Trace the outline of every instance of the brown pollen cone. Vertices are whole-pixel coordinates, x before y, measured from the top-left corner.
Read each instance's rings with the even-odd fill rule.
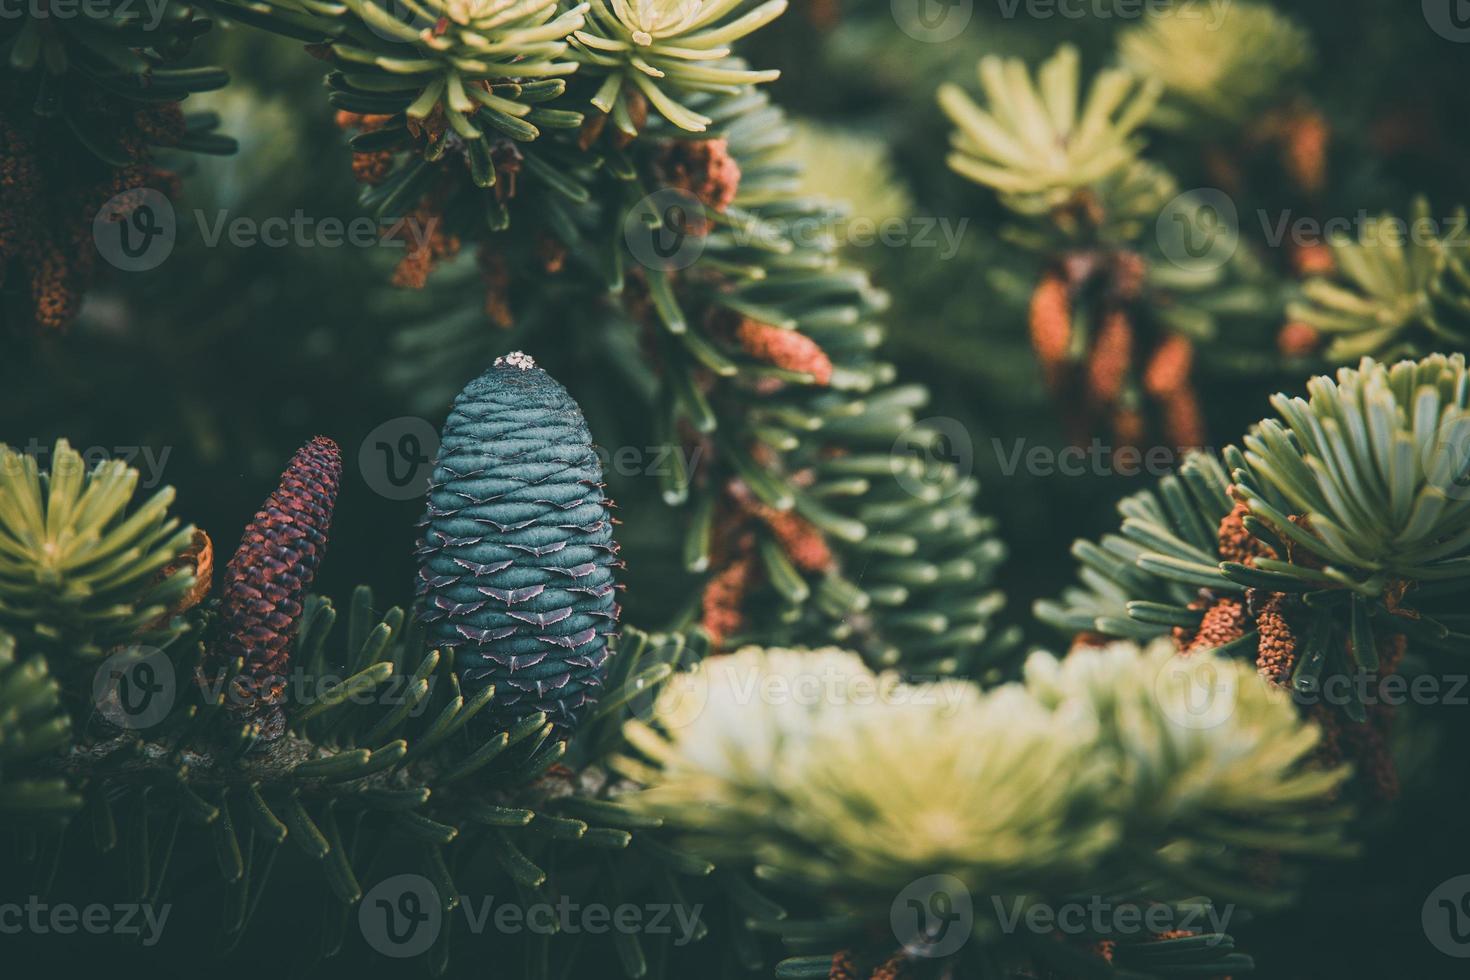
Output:
[[[1298,276],[1329,276],[1336,271],[1336,261],[1330,246],[1324,242],[1308,242],[1294,248],[1289,253],[1292,268]]]
[[[509,302],[510,275],[508,266],[503,254],[487,243],[481,243],[477,253],[477,264],[485,289],[484,312],[493,324],[503,329],[509,329],[514,323],[514,317]]]
[[[1304,357],[1312,354],[1321,346],[1321,334],[1309,324],[1299,321],[1292,321],[1285,324],[1278,333],[1277,340],[1278,350],[1286,357]]]
[[[79,311],[84,293],[98,269],[99,235],[109,233],[105,222],[126,222],[145,199],[143,191],[152,190],[168,195],[177,194],[177,178],[152,164],[152,147],[178,144],[186,126],[179,105],[167,103],[143,106],[98,92],[80,96],[68,110],[87,130],[103,135],[123,164],[106,163],[78,142],[72,130],[61,121],[36,115],[21,85],[0,93],[0,290],[21,298],[20,324],[61,331],[70,325]],[[0,324],[7,312],[0,309]]]
[[[1115,309],[1106,314],[1094,342],[1087,366],[1087,388],[1089,397],[1096,403],[1103,406],[1112,405],[1121,396],[1133,358],[1133,329],[1125,312]]]
[[[1327,155],[1331,132],[1328,122],[1320,112],[1304,107],[1290,114],[1282,123],[1282,157],[1284,166],[1301,189],[1311,194],[1319,193],[1326,184]]]
[[[857,963],[855,958],[851,952],[845,950],[834,953],[831,965],[829,969],[828,980],[861,980]]]
[[[895,954],[876,968],[871,975],[870,980],[902,980],[910,974],[908,967],[908,960],[901,954]]]
[[[736,328],[736,338],[744,350],[753,357],[787,370],[808,374],[820,385],[830,384],[833,368],[830,358],[814,340],[794,329],[784,329],[745,317]]]
[[[1286,686],[1296,663],[1297,638],[1283,612],[1284,596],[1274,592],[1261,607],[1256,617],[1256,627],[1258,634],[1256,663],[1259,674],[1277,686]]]
[[[206,598],[212,589],[213,571],[213,550],[211,538],[201,529],[195,529],[189,545],[180,555],[157,572],[154,577],[154,582],[161,582],[182,569],[190,569],[194,575],[194,583],[189,591],[177,599],[164,615],[150,625],[150,629],[162,628],[174,617],[198,605]]]
[[[1245,564],[1253,564],[1256,558],[1276,558],[1274,550],[1249,532],[1244,525],[1244,519],[1249,513],[1247,505],[1237,500],[1232,509],[1221,521],[1217,531],[1218,542],[1217,549],[1220,559]]]
[[[1222,597],[1206,610],[1198,630],[1183,649],[1182,653],[1190,653],[1202,650],[1216,649],[1241,638],[1245,634],[1246,618],[1245,610],[1240,600],[1232,597]]]
[[[808,7],[808,18],[810,22],[816,29],[825,31],[834,28],[841,21],[841,13],[840,0],[812,0]]]
[[[1031,297],[1028,320],[1031,341],[1049,387],[1055,387],[1061,382],[1071,339],[1071,302],[1068,285],[1060,272],[1050,271],[1043,275]]]
[[[756,559],[750,553],[743,553],[722,563],[722,567],[708,580],[702,596],[702,625],[709,636],[713,647],[718,650],[724,646],[729,637],[741,629],[745,621],[743,608],[746,596],[758,579],[760,572]]]
[[[353,153],[352,170],[354,177],[358,182],[370,185],[377,185],[387,178],[392,169],[393,151],[382,150]],[[381,129],[392,117],[387,115],[361,114],[339,109],[335,116],[335,122],[341,129],[354,129],[366,133]]]
[[[439,261],[457,254],[461,244],[458,236],[446,232],[443,211],[443,193],[432,193],[425,196],[413,210],[384,231],[381,238],[385,241],[401,242],[404,252],[392,275],[392,283],[396,286],[421,290],[426,285],[429,274]]]
[[[833,554],[821,532],[799,515],[762,506],[755,511],[771,531],[785,553],[801,571],[818,572],[830,570],[834,563]]]
[[[1192,343],[1183,336],[1171,334],[1156,347],[1144,374],[1144,388],[1163,407],[1166,436],[1177,449],[1204,446],[1205,438],[1203,417],[1196,394],[1190,382],[1194,352]]]
[[[733,201],[738,191],[741,175],[740,167],[730,153],[725,138],[697,140],[671,140],[666,143],[654,162],[655,173],[664,186],[684,190],[715,212],[723,213]]]
[[[756,552],[756,537],[749,524],[749,510],[742,500],[741,494],[732,489],[733,502],[722,502],[717,513],[710,558],[711,576],[706,582],[701,597],[702,610],[701,623],[716,650],[723,648],[728,639],[744,627],[746,619],[744,610],[748,593],[762,580],[763,568]]]
[[[1251,624],[1246,604],[1234,596],[1224,596],[1190,607],[1207,609],[1198,628],[1192,635],[1183,630],[1176,631],[1175,638],[1185,653],[1218,648],[1243,637]],[[1221,560],[1252,564],[1257,557],[1270,557],[1275,553],[1246,530],[1243,520],[1248,512],[1245,504],[1236,502],[1231,511],[1223,517],[1217,529],[1217,554]]]

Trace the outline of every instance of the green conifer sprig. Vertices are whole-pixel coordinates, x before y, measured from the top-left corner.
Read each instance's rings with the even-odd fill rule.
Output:
[[[535,352],[534,325],[582,323],[610,297],[642,301],[633,326],[654,331],[657,373],[597,329],[579,334],[579,343],[608,347],[609,360],[631,376],[632,388],[657,392],[649,401],[661,442],[691,430],[712,443],[697,467],[669,467],[662,497],[685,514],[685,560],[692,570],[708,569],[717,496],[732,478],[747,483],[757,500],[781,513],[794,512],[824,535],[841,558],[829,572],[797,572],[764,529],[759,544],[767,585],[748,604],[754,612],[775,589],[781,616],[752,618],[750,633],[770,641],[842,639],[885,665],[911,655],[927,666],[954,670],[997,654],[1015,641],[1014,633],[994,635],[990,625],[1003,600],[990,584],[1003,552],[990,522],[970,510],[978,486],[950,465],[926,458],[942,437],[914,424],[928,395],[918,386],[895,386],[893,367],[874,357],[886,298],[861,272],[841,262],[833,229],[839,210],[800,192],[782,152],[792,133],[782,113],[748,82],[689,90],[683,103],[709,121],[708,137],[722,139],[739,173],[738,189],[726,208],[700,200],[693,222],[708,224],[694,265],[678,272],[646,267],[627,244],[633,208],[665,186],[659,158],[688,134],[674,121],[652,116],[637,141],[623,148],[559,131],[520,147],[513,200],[490,167],[487,181],[453,183],[442,209],[446,228],[504,261],[515,280],[543,271],[542,248],[548,237],[565,250],[569,275],[542,278],[538,289],[509,297],[517,326],[505,335],[483,330],[483,319],[463,310],[484,305],[484,283],[467,260],[444,270],[444,286],[464,298],[458,303],[433,302],[436,313],[404,328],[403,299],[395,299],[392,374],[428,410],[441,411],[468,360],[489,361],[518,341]],[[808,340],[832,362],[830,380],[751,358],[718,323],[751,319]],[[437,177],[429,154],[400,153],[388,181],[365,190],[365,200],[381,215],[416,200]],[[351,111],[391,113],[402,107],[356,101],[343,74],[333,73],[334,103]],[[357,150],[392,148],[403,125],[398,118],[354,142]],[[759,17],[731,20],[732,40],[780,11],[768,4]],[[536,214],[536,228],[517,229],[509,223],[510,208]],[[474,145],[445,137],[445,159]],[[751,410],[751,391],[774,388],[757,410]],[[727,7],[699,7],[717,23]]]
[[[718,545],[716,519],[725,487],[738,479],[760,504],[808,523],[823,536],[837,559],[826,571],[799,571],[767,527],[754,528],[764,584],[748,598],[749,621],[731,642],[840,643],[861,651],[876,665],[907,663],[925,671],[974,669],[1013,647],[1016,633],[993,628],[1004,599],[993,586],[1005,551],[990,519],[974,512],[978,483],[948,459],[966,451],[954,434],[921,422],[928,395],[922,386],[897,384],[895,368],[877,355],[888,297],[840,253],[838,206],[802,192],[787,152],[792,126],[763,92],[748,87],[735,94],[690,97],[741,170],[738,189],[724,212],[700,205],[689,220],[709,224],[687,269],[649,267],[631,250],[625,230],[635,207],[662,188],[651,162],[677,128],[654,118],[628,153],[630,166],[604,194],[625,202],[609,214],[594,203],[560,198],[555,224],[581,274],[546,278],[535,290],[513,295],[517,325],[503,335],[485,330],[480,315],[442,311],[478,303],[483,285],[466,265],[446,270],[443,287],[463,300],[450,305],[437,298],[419,322],[395,326],[392,378],[426,410],[440,411],[461,383],[465,362],[486,362],[518,345],[539,353],[539,331],[559,331],[572,349],[596,350],[628,390],[643,396],[659,442],[694,439],[688,465],[662,467],[659,490],[683,528],[682,561],[692,574],[708,574]],[[729,333],[728,324],[748,319],[811,343],[831,362],[828,382],[754,358]],[[536,273],[534,252],[514,229],[489,241],[522,276]],[[587,315],[610,299],[625,306],[609,318]]]
[[[1288,305],[1288,316],[1308,324],[1332,338],[1324,353],[1331,361],[1350,361],[1361,356],[1392,357],[1434,347],[1463,347],[1470,339],[1470,261],[1466,255],[1470,233],[1464,208],[1457,209],[1443,225],[1435,221],[1426,198],[1415,198],[1407,222],[1385,213],[1364,223],[1357,241],[1340,234],[1332,239],[1332,253],[1342,274],[1339,278],[1316,277],[1303,284],[1301,299]]]
[[[777,976],[820,976],[815,950],[852,942],[888,923],[893,902],[917,881],[958,881],[971,896],[1027,896],[1020,904],[1071,894],[1105,894],[1168,903],[1193,893],[1199,870],[1232,899],[1279,905],[1286,886],[1263,890],[1240,872],[1241,859],[1262,849],[1297,858],[1349,854],[1348,808],[1328,805],[1348,772],[1309,764],[1321,733],[1238,663],[1203,655],[1184,662],[1169,648],[1119,645],[1058,660],[1042,653],[1028,660],[1025,683],[982,692],[961,681],[908,687],[892,675],[873,676],[856,656],[832,648],[813,651],[748,648],[676,677],[659,697],[649,723],[628,723],[629,742],[652,763],[629,770],[648,787],[627,801],[684,833],[688,846],[752,873],[764,893],[803,902],[802,917],[755,919],[753,928],[780,936],[795,956],[778,965]],[[973,942],[999,958],[1046,956],[1001,926],[977,900]],[[740,691],[798,690],[820,678],[822,699],[749,698]],[[1148,975],[1169,975],[1167,958],[1151,962],[1138,961]],[[1190,698],[1211,702],[1216,710],[1202,720]]]
[[[637,92],[661,115],[679,128],[693,132],[704,132],[713,121],[685,103],[687,95],[702,92],[732,92],[741,87],[775,80],[780,73],[774,70],[751,70],[730,58],[730,45],[769,23],[786,11],[787,0],[769,0],[736,17],[743,0],[591,0],[587,27],[573,34],[580,58],[594,71],[607,74],[590,101],[599,111],[611,115],[615,125],[629,136],[637,136],[639,125],[627,106],[630,94]]]
[[[565,89],[561,79],[577,70],[576,63],[566,58],[567,36],[583,25],[587,4],[564,7],[556,0],[519,0],[515,2],[447,3],[442,0],[419,0],[394,6],[374,0],[349,0],[338,7],[326,52],[339,70],[331,79],[336,105],[353,111],[380,114],[402,113],[406,121],[419,124],[439,114],[456,137],[486,153],[495,134],[522,141],[537,138],[540,125],[574,127],[581,122],[578,113],[541,107],[540,103]],[[395,135],[406,145],[410,134],[400,126],[375,133],[375,148],[384,148]],[[433,158],[435,146],[424,155]]]
[[[64,815],[78,808],[82,800],[62,777],[36,773],[34,764],[55,754],[71,740],[70,718],[62,708],[59,684],[50,675],[44,658],[34,656],[19,662],[13,637],[0,632],[0,820],[27,822]]]
[[[1470,579],[1470,380],[1463,353],[1384,365],[1365,359],[1357,369],[1339,369],[1335,380],[1322,375],[1308,382],[1309,399],[1274,395],[1271,402],[1283,421],[1263,420],[1243,442],[1247,467],[1234,472],[1240,493],[1253,515],[1326,564],[1316,575],[1299,565],[1279,571],[1299,581],[1340,585],[1370,596],[1380,596],[1394,578],[1421,581]],[[1276,565],[1262,560],[1257,567],[1276,572]],[[1288,519],[1289,514],[1306,518],[1299,524]]]
[[[1283,99],[1288,81],[1312,64],[1314,56],[1311,40],[1301,27],[1268,5],[1234,1],[1214,9],[1175,7],[1156,12],[1140,26],[1124,31],[1117,44],[1122,64],[1140,76],[1156,80],[1164,86],[1164,94],[1150,122],[1169,129],[1206,128],[1211,124],[1242,125],[1258,118],[1262,111]]]
[[[0,445],[0,624],[15,636],[24,650],[83,660],[99,659],[109,647],[128,642],[165,646],[182,628],[167,621],[168,607],[194,585],[194,574],[186,569],[160,574],[190,543],[194,530],[168,514],[175,492],[168,486],[134,505],[139,472],[120,461],[103,461],[88,471],[81,455],[63,439],[51,450],[48,468],[42,469],[35,457]]]
[[[1145,490],[1121,499],[1117,508],[1123,519],[1120,533],[1106,534],[1098,541],[1077,540],[1070,551],[1078,566],[1079,585],[1065,590],[1058,601],[1040,600],[1032,610],[1039,620],[1068,633],[1092,633],[1143,641],[1168,633],[1172,627],[1198,627],[1202,612],[1188,608],[1203,587],[1216,594],[1243,594],[1244,588],[1219,571],[1215,532],[1231,508],[1229,474],[1218,458],[1205,452],[1188,455],[1177,474],[1162,477],[1156,490]],[[1239,458],[1233,447],[1226,454]]]
[[[886,667],[902,661],[916,670],[968,670],[1010,647],[1015,637],[991,629],[1004,600],[991,586],[1005,552],[991,520],[974,513],[978,482],[945,458],[966,448],[948,443],[957,434],[920,423],[929,394],[921,386],[895,384],[892,366],[872,356],[888,298],[839,254],[832,205],[791,190],[791,164],[780,155],[792,132],[783,113],[760,92],[751,92],[710,109],[742,170],[741,187],[726,215],[718,217],[695,269],[708,268],[719,276],[681,281],[673,295],[684,324],[660,315],[659,324],[687,353],[677,361],[687,371],[712,370],[718,382],[708,401],[721,469],[743,480],[761,503],[805,520],[822,533],[838,558],[829,571],[800,574],[784,563],[768,530],[757,529],[768,585],[747,606],[775,611],[755,617],[738,640],[776,644],[841,642]],[[721,319],[747,317],[809,336],[833,362],[828,385],[748,360],[737,349],[712,365],[700,356],[728,349],[717,335],[700,344],[697,330]],[[724,480],[712,479],[702,487],[688,476],[691,515],[684,555],[690,565],[700,567],[712,548],[709,525],[699,520]],[[704,417],[691,394],[672,402],[670,426]],[[764,379],[784,381],[775,393],[751,402],[748,391]],[[774,459],[775,465],[756,465],[755,458]],[[675,393],[692,389],[675,380]]]
[[[1157,82],[1141,81],[1123,70],[1105,69],[1084,90],[1079,73],[1080,58],[1075,47],[1064,45],[1038,68],[1034,82],[1021,60],[990,56],[981,60],[978,73],[987,100],[982,108],[958,87],[947,83],[939,89],[939,103],[957,128],[951,139],[950,166],[964,177],[995,189],[1005,204],[1023,215],[1039,215],[1061,206],[1083,189],[1094,188],[1135,161],[1144,143],[1136,133],[1152,113],[1161,89]]]
[[[1464,480],[1470,469],[1470,432],[1465,413],[1470,391],[1463,355],[1435,356],[1386,366],[1370,361],[1309,383],[1310,400],[1273,398],[1282,421],[1265,420],[1220,456],[1194,453],[1175,474],[1120,502],[1121,532],[1074,544],[1081,586],[1034,607],[1038,619],[1069,632],[1144,639],[1180,630],[1187,638],[1199,631],[1209,606],[1225,597],[1244,604],[1250,591],[1286,596],[1295,612],[1303,646],[1288,666],[1290,683],[1303,694],[1316,692],[1322,677],[1379,671],[1379,640],[1402,634],[1416,652],[1450,650],[1466,642],[1466,619],[1448,598],[1470,581],[1470,523]],[[1262,553],[1247,562],[1222,554],[1221,524],[1239,500],[1247,509],[1242,524]],[[1260,655],[1258,629],[1245,623],[1229,651],[1255,661]],[[1342,707],[1355,722],[1367,715],[1356,687]]]
[[[655,871],[649,894],[669,903],[685,900],[670,876],[708,876],[709,863],[657,840],[658,823],[608,797],[614,785],[602,764],[621,746],[621,726],[675,669],[700,655],[681,638],[624,628],[607,681],[607,693],[574,751],[552,736],[552,723],[540,713],[501,729],[472,723],[492,701],[493,688],[463,693],[449,659],[423,649],[418,631],[397,607],[379,614],[370,589],[358,588],[345,613],[345,632],[332,602],[312,596],[305,605],[288,683],[289,733],[262,748],[253,724],[226,710],[231,678],[196,674],[206,637],[174,645],[171,661],[181,683],[163,718],[142,727],[118,727],[100,717],[68,748],[66,720],[48,721],[36,709],[56,702],[55,686],[41,669],[15,667],[0,643],[0,811],[74,808],[83,796],[88,835],[39,828],[38,849],[62,866],[119,867],[128,899],[164,901],[186,882],[181,869],[217,869],[196,897],[223,910],[222,945],[227,951],[242,943],[256,915],[303,867],[316,876],[329,896],[318,924],[317,958],[331,957],[350,944],[354,907],[375,883],[400,872],[420,875],[431,883],[447,914],[462,895],[518,891],[529,902],[618,903],[616,890]],[[12,764],[50,754],[58,779],[32,783],[11,780]],[[646,971],[645,939],[619,940],[625,975],[639,977]],[[452,930],[446,929],[425,958],[435,976],[449,969]]]
[[[169,2],[158,11],[159,23],[151,23],[154,12],[120,2],[81,5],[68,16],[33,16],[34,7],[22,8],[23,16],[7,16],[0,32],[0,48],[7,52],[6,68],[17,73],[37,73],[41,76],[36,111],[44,116],[65,112],[68,84],[90,85],[112,94],[147,102],[180,97],[225,86],[228,77],[219,67],[185,68],[178,63],[196,40],[211,29],[211,21],[190,4]]]
[[[1053,708],[1078,698],[1088,705],[1101,730],[1101,743],[1118,747],[1124,781],[1134,795],[1115,801],[1126,810],[1123,838],[1137,844],[1162,839],[1170,843],[1155,850],[1162,867],[1153,869],[1168,877],[1170,864],[1181,886],[1196,872],[1226,884],[1238,874],[1239,849],[1260,846],[1302,856],[1348,856],[1356,849],[1349,837],[1350,808],[1336,803],[1337,791],[1349,776],[1349,766],[1322,767],[1312,757],[1322,738],[1317,725],[1301,722],[1290,700],[1260,681],[1249,664],[1208,655],[1180,657],[1171,643],[1161,641],[1140,652],[1127,642],[1058,659],[1048,654],[1032,654],[1024,668],[1027,690]],[[1231,898],[1238,881],[1213,890],[1217,899]],[[1265,904],[1281,905],[1286,897],[1275,894]]]
[[[128,107],[181,102],[191,95],[216,90],[228,84],[228,74],[217,66],[193,66],[186,64],[192,45],[212,28],[212,21],[195,6],[170,0],[155,11],[117,0],[81,5],[69,13],[35,17],[36,5],[20,5],[0,23],[0,74],[13,108],[33,113],[42,122],[54,120],[75,138],[82,149],[111,166],[124,167],[134,162],[135,148],[125,143],[137,135],[127,121]],[[185,115],[180,132],[152,141],[196,152],[228,155],[236,149],[234,140],[214,132],[219,120],[205,112]]]

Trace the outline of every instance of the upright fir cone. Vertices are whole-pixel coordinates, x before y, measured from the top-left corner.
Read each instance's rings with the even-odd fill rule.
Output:
[[[292,644],[305,598],[325,550],[342,469],[340,450],[333,440],[318,436],[301,448],[292,459],[278,485],[246,529],[239,546],[226,567],[220,609],[219,635],[207,654],[204,673],[214,678],[236,658],[243,658],[243,668],[227,693],[226,705],[232,711],[258,723],[262,739],[273,740],[283,733],[285,726],[283,703]]]
[[[432,646],[451,652],[461,685],[471,692],[493,684],[495,692],[485,714],[503,725],[540,711],[566,736],[597,701],[605,678],[609,636],[615,634],[619,612],[614,571],[621,567],[600,466],[584,417],[569,392],[522,352],[504,356],[458,395],[445,425],[432,477],[418,555],[417,607]]]

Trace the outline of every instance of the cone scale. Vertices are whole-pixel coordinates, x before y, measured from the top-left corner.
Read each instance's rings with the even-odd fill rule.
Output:
[[[431,480],[418,555],[417,608],[430,645],[451,653],[461,685],[468,693],[495,685],[487,716],[503,724],[542,710],[562,734],[569,734],[588,708],[596,703],[606,671],[607,639],[615,630],[619,610],[614,572],[620,566],[598,460],[582,413],[566,389],[519,351],[503,358],[458,394],[445,424]]]

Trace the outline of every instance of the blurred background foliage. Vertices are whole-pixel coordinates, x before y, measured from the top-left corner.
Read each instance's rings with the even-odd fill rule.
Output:
[[[392,249],[205,246],[188,209],[260,219],[295,214],[346,221],[359,214],[348,149],[321,92],[320,65],[293,42],[225,24],[205,37],[197,61],[225,65],[233,80],[227,89],[192,97],[189,107],[214,109],[241,147],[235,156],[164,158],[185,179],[178,243],[162,268],[141,274],[110,273],[88,296],[79,322],[64,336],[19,331],[7,337],[0,392],[10,442],[47,446],[64,434],[76,445],[168,452],[163,478],[178,487],[193,520],[228,537],[247,516],[284,455],[318,430],[335,437],[354,461],[363,437],[387,419],[419,413],[436,425],[452,394],[480,365],[437,365],[430,382],[402,367],[405,328],[436,318],[477,316],[476,294],[460,290],[474,257],[461,256],[419,293],[388,287]],[[975,3],[966,29],[943,43],[920,42],[899,30],[887,0],[842,0],[801,5],[744,43],[751,63],[781,66],[771,93],[803,127],[799,151],[812,165],[809,186],[875,222],[906,212],[962,232],[954,256],[937,225],[931,247],[850,246],[846,251],[893,296],[886,354],[935,394],[927,416],[958,419],[971,441],[947,450],[982,479],[982,509],[996,515],[1011,550],[1005,584],[1013,613],[1054,592],[1070,541],[1111,525],[1113,501],[1149,482],[1148,476],[1036,476],[1008,464],[1018,446],[1059,450],[1071,444],[1026,338],[1026,306],[1042,260],[1001,237],[1011,217],[992,192],[959,178],[944,163],[949,125],[934,97],[945,81],[971,88],[977,59],[998,52],[1036,64],[1063,41],[1081,48],[1084,78],[1114,60],[1117,36],[1137,19],[1073,14],[1029,18],[1027,4]],[[1260,181],[1277,199],[1236,201],[1250,246],[1280,264],[1252,224],[1255,212],[1354,216],[1361,211],[1405,213],[1416,192],[1450,207],[1470,178],[1462,48],[1427,29],[1423,21],[1363,0],[1340,4],[1307,0],[1289,11],[1311,36],[1317,57],[1298,85],[1331,121],[1326,183],[1317,199],[1305,201],[1279,182]],[[1212,444],[1228,443],[1261,414],[1268,393],[1299,389],[1308,372],[1274,353],[1279,313],[1253,322],[1231,322],[1254,371],[1198,359],[1198,387]],[[386,501],[363,485],[357,466],[349,465],[339,522],[379,533],[343,536],[324,575],[328,593],[360,579],[392,594],[404,588],[416,501]],[[603,446],[652,445],[615,393],[589,383],[600,373],[564,372]],[[1197,142],[1150,130],[1146,155],[1167,165],[1183,188],[1214,186]],[[575,323],[537,325],[537,356],[573,359],[592,344],[557,345],[543,325],[574,339],[599,333],[607,314],[590,308]],[[634,616],[650,590],[629,594]],[[507,350],[523,331],[506,331]]]
[[[1072,539],[1112,524],[1115,500],[1153,481],[1145,476],[1067,477],[1004,473],[993,438],[1010,454],[1019,440],[1057,450],[1071,443],[1054,409],[1026,335],[1026,307],[1041,261],[1000,237],[1012,217],[993,192],[956,177],[944,160],[949,126],[933,94],[946,81],[973,91],[976,62],[988,53],[1018,57],[1033,67],[1066,41],[1082,49],[1084,78],[1114,62],[1118,34],[1137,26],[1139,17],[1096,17],[1094,9],[1147,10],[1162,5],[975,3],[968,25],[942,44],[917,40],[895,28],[894,5],[884,0],[836,0],[751,39],[757,61],[782,65],[783,76],[771,89],[795,116],[817,119],[886,152],[894,182],[914,200],[913,214],[967,223],[958,255],[944,262],[927,248],[858,248],[850,251],[895,298],[889,349],[910,377],[924,381],[936,392],[932,414],[957,417],[970,431],[984,507],[1001,517],[1001,535],[1013,546],[1005,580],[1012,610],[1027,610],[1032,598],[1054,592],[1057,563]],[[1464,48],[1434,33],[1417,14],[1367,0],[1300,0],[1278,8],[1306,29],[1317,57],[1294,84],[1331,122],[1326,184],[1314,199],[1269,176],[1251,184],[1263,194],[1235,199],[1246,244],[1280,267],[1287,260],[1265,242],[1254,213],[1347,216],[1389,210],[1403,215],[1418,192],[1452,207],[1470,179],[1470,133],[1459,123],[1470,104],[1465,85]],[[1201,356],[1196,383],[1213,446],[1237,439],[1275,390],[1299,391],[1309,372],[1274,354],[1279,316],[1230,325],[1242,334],[1236,350],[1258,356],[1260,371],[1240,372]],[[1182,189],[1218,186],[1197,141],[1151,129],[1145,157],[1167,165]],[[825,189],[834,196],[862,200],[866,191],[844,173],[827,167]],[[1204,17],[1231,6],[1224,2],[1182,5]],[[1027,16],[1028,9],[1054,12],[1043,20]]]
[[[71,332],[6,336],[0,363],[0,410],[6,442],[45,447],[64,435],[76,446],[151,453],[179,495],[179,514],[232,542],[294,448],[318,432],[338,440],[347,459],[331,555],[317,582],[323,595],[345,595],[360,581],[396,601],[408,596],[418,499],[386,500],[365,483],[358,462],[363,438],[388,419],[419,414],[438,427],[452,393],[484,365],[440,358],[428,378],[413,368],[413,342],[433,347],[434,325],[453,318],[495,335],[498,349],[524,345],[572,389],[600,445],[651,447],[657,442],[605,358],[610,311],[591,307],[566,320],[501,329],[484,316],[471,254],[445,264],[422,292],[396,290],[387,283],[395,257],[388,249],[204,246],[185,208],[263,219],[296,213],[347,220],[359,213],[349,151],[321,90],[321,66],[293,42],[223,25],[203,40],[204,58],[231,71],[231,86],[190,100],[221,114],[220,130],[241,141],[238,155],[167,160],[184,178],[179,242],[164,266],[147,274],[110,274],[93,290]],[[970,439],[944,451],[980,477],[982,510],[995,516],[1011,554],[1002,577],[1011,617],[1039,642],[1058,640],[1027,621],[1032,599],[1054,595],[1071,576],[1070,542],[1114,527],[1116,500],[1153,481],[1149,476],[1032,474],[1006,466],[1018,446],[1063,449],[1072,439],[1050,398],[1027,337],[1026,309],[1043,262],[1001,236],[1011,217],[993,193],[953,174],[944,160],[950,126],[934,97],[942,82],[973,89],[975,63],[986,54],[1016,56],[1034,66],[1066,41],[1080,48],[1085,76],[1114,61],[1118,35],[1134,20],[1093,16],[1028,17],[1026,3],[975,2],[968,27],[945,43],[920,42],[896,28],[891,0],[807,0],[744,45],[746,58],[783,70],[770,92],[803,126],[800,154],[813,166],[812,189],[851,202],[860,216],[910,215],[966,224],[957,249],[871,246],[847,249],[892,296],[886,354],[934,393],[927,416],[957,419]],[[1284,282],[1290,261],[1266,244],[1254,214],[1406,213],[1415,193],[1451,207],[1470,185],[1470,86],[1465,85],[1467,48],[1429,30],[1415,9],[1367,0],[1295,0],[1287,11],[1310,36],[1316,59],[1292,84],[1330,123],[1324,183],[1311,197],[1273,177],[1274,160],[1251,159],[1261,171],[1237,199],[1246,245]],[[1436,706],[1438,749],[1407,714],[1398,745],[1406,796],[1393,815],[1380,814],[1364,862],[1326,870],[1302,908],[1238,928],[1240,942],[1281,977],[1430,976],[1445,966],[1423,942],[1419,903],[1434,884],[1470,863],[1458,812],[1470,772],[1452,742],[1467,729],[1454,706]],[[1223,446],[1263,413],[1272,391],[1299,393],[1309,372],[1275,350],[1280,313],[1231,319],[1220,346],[1237,351],[1250,369],[1202,354],[1195,381],[1210,443]],[[678,576],[675,527],[625,512],[629,619],[652,626],[674,611],[680,597],[658,584]],[[1207,140],[1151,129],[1146,156],[1167,166],[1183,188],[1215,186]],[[658,509],[654,475],[611,475],[611,495]]]

